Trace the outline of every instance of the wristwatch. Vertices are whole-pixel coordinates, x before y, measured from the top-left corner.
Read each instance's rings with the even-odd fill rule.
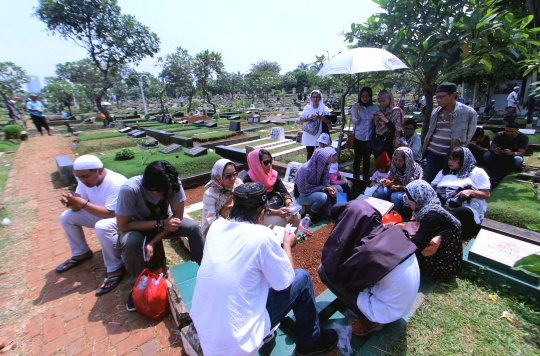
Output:
[[[163,229],[163,225],[162,220],[158,220],[160,219],[156,220],[155,230],[158,231],[164,230]]]

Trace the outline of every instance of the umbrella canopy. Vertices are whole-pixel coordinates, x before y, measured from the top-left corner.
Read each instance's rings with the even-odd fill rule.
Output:
[[[108,102],[102,101],[101,104],[101,106],[111,106],[112,104]]]
[[[334,57],[320,69],[317,75],[322,76],[337,74],[352,74],[366,72],[381,71],[401,69],[408,69],[408,66],[404,64],[401,60],[391,53],[385,50],[379,48],[361,47],[342,52]]]

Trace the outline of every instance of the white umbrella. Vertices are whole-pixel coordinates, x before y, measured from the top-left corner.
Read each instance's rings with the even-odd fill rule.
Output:
[[[102,101],[101,104],[101,106],[111,106],[112,104],[108,102]]]
[[[388,51],[379,48],[359,47],[345,51],[335,56],[321,68],[317,74],[319,76],[342,74],[351,74],[379,71],[384,71],[400,69],[408,69],[407,65],[397,57]],[[342,125],[338,143],[338,156],[340,155],[343,138],[343,134],[345,123],[345,115],[344,111],[345,97],[350,90],[359,80],[352,82],[350,81],[343,93],[341,99],[342,121]]]
[[[343,52],[335,56],[321,68],[317,74],[319,76],[323,76],[335,74],[351,74],[367,72],[392,70],[401,69],[408,69],[408,66],[403,63],[400,59],[388,51],[378,48],[360,47]]]

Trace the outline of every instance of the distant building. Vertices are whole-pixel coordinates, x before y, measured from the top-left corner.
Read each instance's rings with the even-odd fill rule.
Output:
[[[26,84],[27,88],[27,91],[31,93],[39,93],[41,90],[42,89],[39,77],[37,76],[35,76],[29,75],[30,81]]]

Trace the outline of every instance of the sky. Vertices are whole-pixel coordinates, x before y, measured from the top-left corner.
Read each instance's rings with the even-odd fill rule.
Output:
[[[306,1],[288,0],[275,0],[266,2],[251,0],[235,0],[231,1],[215,0],[118,0],[124,14],[130,14],[157,34],[160,39],[160,51],[154,58],[146,57],[136,69],[140,71],[147,71],[157,75],[159,69],[155,67],[156,58],[173,52],[180,45],[193,55],[206,49],[221,53],[226,72],[248,72],[251,65],[261,60],[278,62],[282,68],[282,74],[295,69],[300,62],[311,63],[315,61],[315,56],[323,54],[333,56],[346,49],[347,43],[339,33],[350,31],[351,23],[364,23],[370,15],[381,10],[372,0],[334,0],[330,1],[316,0]],[[30,75],[38,75],[42,84],[45,77],[54,75],[56,64],[79,60],[87,57],[86,51],[70,40],[64,40],[47,32],[44,24],[32,15],[38,4],[38,0],[1,0],[3,10],[0,15],[0,62],[10,61],[22,67]]]

